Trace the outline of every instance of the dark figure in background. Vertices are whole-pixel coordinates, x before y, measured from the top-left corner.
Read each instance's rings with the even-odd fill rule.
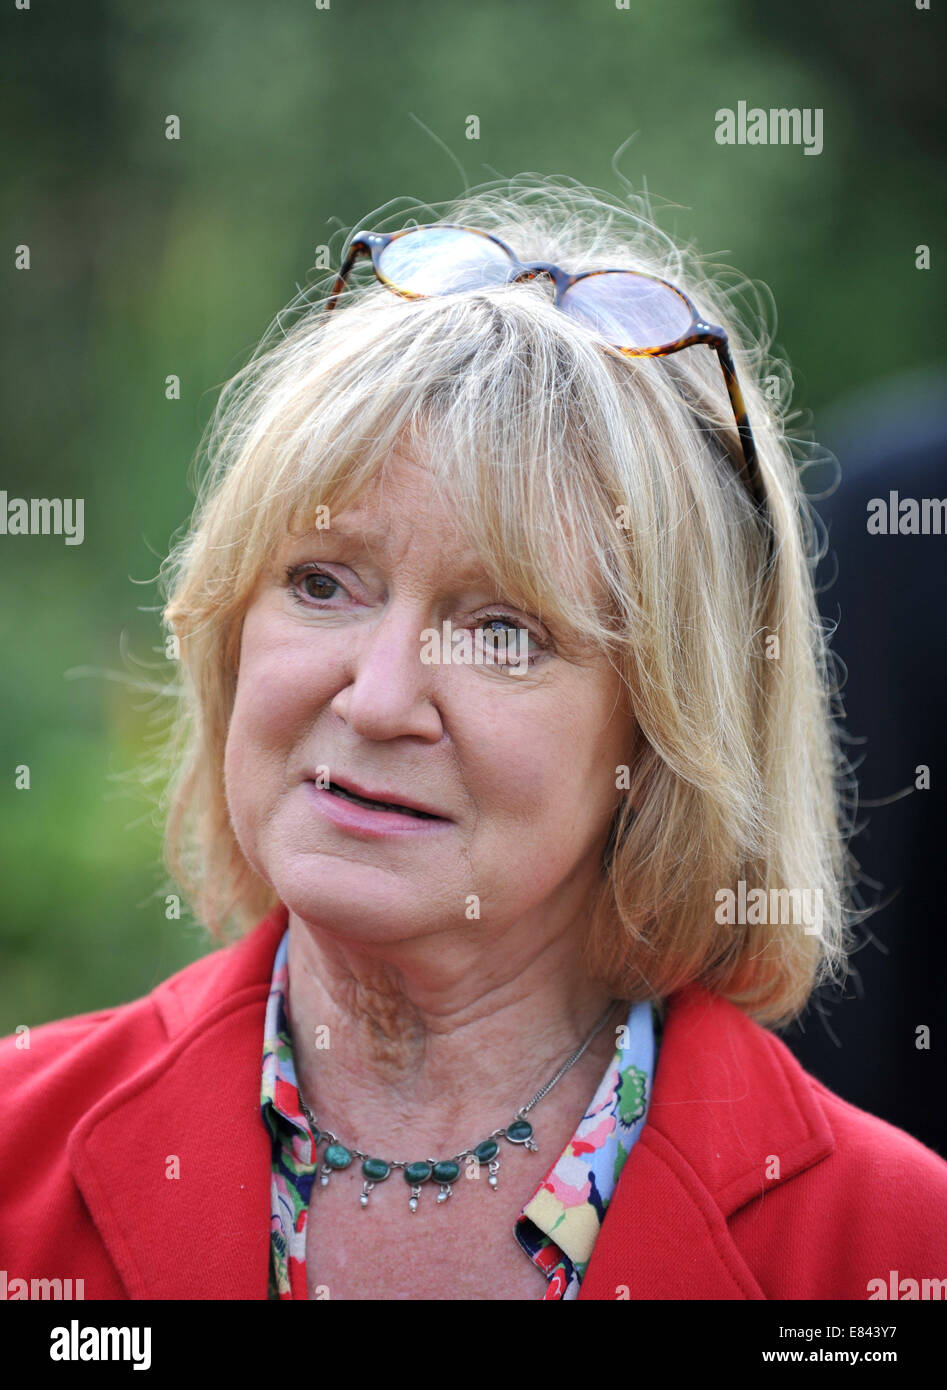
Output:
[[[831,647],[848,668],[842,694],[847,715],[842,726],[856,742],[843,744],[858,776],[858,826],[852,848],[865,880],[860,890],[865,904],[881,908],[856,928],[858,942],[842,1000],[836,991],[820,990],[807,1013],[781,1034],[801,1063],[829,1087],[853,1103],[908,1131],[943,1156],[947,1155],[947,1108],[944,1104],[944,1050],[947,1045],[947,729],[947,534],[871,534],[867,528],[871,499],[947,498],[947,394],[942,377],[917,383],[916,400],[909,400],[911,378],[897,382],[890,393],[853,403],[819,434],[840,459],[842,481],[832,495],[814,503],[829,529],[829,547],[817,574],[821,615],[839,626]],[[823,481],[805,483],[814,497]]]

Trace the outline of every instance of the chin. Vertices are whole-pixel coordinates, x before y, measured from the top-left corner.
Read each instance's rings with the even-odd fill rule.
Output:
[[[365,942],[389,940],[422,927],[417,912],[422,904],[430,907],[430,898],[425,896],[422,885],[408,882],[392,872],[342,859],[335,855],[311,853],[294,856],[290,863],[276,868],[268,877],[281,901],[299,918],[336,935]]]

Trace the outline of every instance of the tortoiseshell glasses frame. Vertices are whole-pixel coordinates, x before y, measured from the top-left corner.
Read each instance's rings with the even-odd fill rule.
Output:
[[[360,257],[370,256],[375,277],[397,295],[411,300],[432,297],[398,283],[383,271],[380,258],[394,242],[426,232],[461,231],[485,239],[505,255],[510,265],[507,275],[480,281],[483,287],[546,276],[552,281],[555,291],[554,304],[590,327],[588,316],[574,310],[566,296],[573,287],[596,277],[614,276],[631,277],[668,291],[687,310],[688,322],[673,340],[631,347],[606,340],[608,346],[626,357],[668,356],[690,346],[706,345],[714,349],[721,365],[743,452],[743,478],[766,526],[769,542],[772,547],[772,527],[765,486],[758,466],[756,446],[724,328],[705,321],[688,295],[671,283],[652,275],[623,267],[571,273],[554,264],[545,262],[521,262],[509,246],[492,234],[481,229],[447,223],[414,225],[388,234],[361,230],[353,236],[324,311],[329,312],[335,307],[355,263]],[[450,264],[451,250],[431,245],[427,258]],[[619,319],[622,305],[618,295],[610,311]],[[435,289],[433,293],[456,293],[456,289]],[[500,267],[496,260],[491,269],[498,272]]]

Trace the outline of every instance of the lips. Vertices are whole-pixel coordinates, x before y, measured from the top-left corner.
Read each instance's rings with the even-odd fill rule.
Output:
[[[433,809],[418,802],[397,796],[382,790],[370,791],[351,781],[343,782],[337,778],[332,778],[326,790],[334,795],[372,809],[390,811],[424,819],[448,819]]]

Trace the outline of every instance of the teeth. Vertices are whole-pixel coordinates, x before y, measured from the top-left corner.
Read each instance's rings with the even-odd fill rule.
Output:
[[[419,812],[407,807],[363,797],[348,791],[331,783],[329,789],[335,795],[373,809],[382,809],[426,819],[427,813]]]

